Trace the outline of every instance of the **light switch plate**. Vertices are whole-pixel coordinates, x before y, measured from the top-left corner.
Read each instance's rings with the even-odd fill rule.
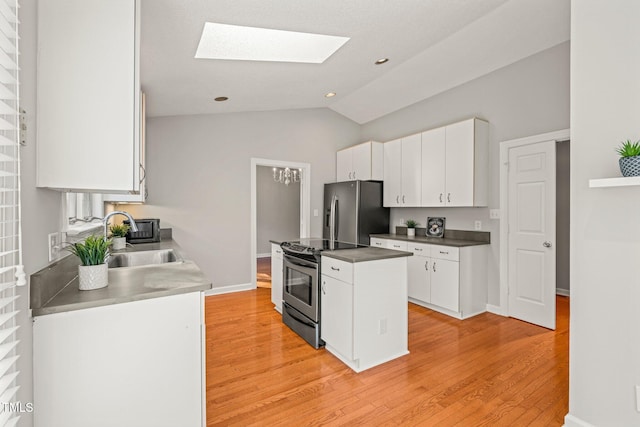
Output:
[[[498,209],[490,209],[490,219],[500,219],[500,210]]]
[[[314,209],[313,211],[313,215],[314,217],[318,217],[318,209]]]
[[[476,220],[474,223],[474,228],[477,232],[478,231],[482,229],[482,222],[480,220]]]
[[[51,262],[59,258],[60,258],[61,246],[61,233],[57,232],[48,234],[48,258],[49,262]]]

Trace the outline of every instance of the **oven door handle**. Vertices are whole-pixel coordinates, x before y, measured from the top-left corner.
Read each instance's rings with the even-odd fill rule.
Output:
[[[311,262],[307,262],[285,254],[284,259],[287,263],[301,267],[305,267],[304,268],[317,270],[317,264]]]
[[[297,321],[309,327],[314,328],[316,327],[316,325],[308,320],[298,317],[293,310],[287,310],[287,314],[293,318]]]

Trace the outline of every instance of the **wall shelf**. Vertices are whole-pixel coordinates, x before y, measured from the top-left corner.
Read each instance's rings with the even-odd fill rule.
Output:
[[[594,179],[589,180],[589,187],[592,188],[618,187],[635,186],[640,186],[640,176],[636,176],[634,177],[618,177],[614,178]]]

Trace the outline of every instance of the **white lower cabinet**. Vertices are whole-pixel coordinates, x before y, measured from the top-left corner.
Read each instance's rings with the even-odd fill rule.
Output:
[[[431,277],[430,270],[432,262],[430,257],[431,249],[431,245],[425,244],[410,244],[407,250],[414,255],[408,258],[408,297],[420,300],[426,302],[431,302]]]
[[[322,297],[322,326],[321,330],[322,338],[325,342],[331,343],[330,345],[342,355],[349,359],[354,359],[353,344],[353,284],[344,282],[323,274],[321,283]]]
[[[183,294],[34,317],[33,323],[34,401],[34,425],[41,427],[102,427],[125,426],[150,427],[205,426],[204,386],[205,382],[203,294],[198,292]]]
[[[277,244],[272,243],[271,248],[271,298],[275,309],[282,314],[283,284],[283,255],[281,247]]]
[[[321,337],[325,341],[327,350],[356,372],[360,372],[408,353],[407,262],[406,257],[351,263],[323,256],[322,260],[321,291]]]
[[[398,241],[390,239],[376,238],[383,247],[412,252],[413,256],[408,258],[408,297],[409,301],[460,319],[464,319],[486,311],[487,297],[487,245],[458,247]],[[397,248],[403,243],[408,245],[403,248]]]

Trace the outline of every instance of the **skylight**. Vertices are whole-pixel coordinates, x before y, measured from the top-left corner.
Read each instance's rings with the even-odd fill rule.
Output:
[[[240,26],[206,22],[196,53],[194,58],[213,59],[310,63],[322,63],[348,41],[349,37],[332,36],[326,35]]]

